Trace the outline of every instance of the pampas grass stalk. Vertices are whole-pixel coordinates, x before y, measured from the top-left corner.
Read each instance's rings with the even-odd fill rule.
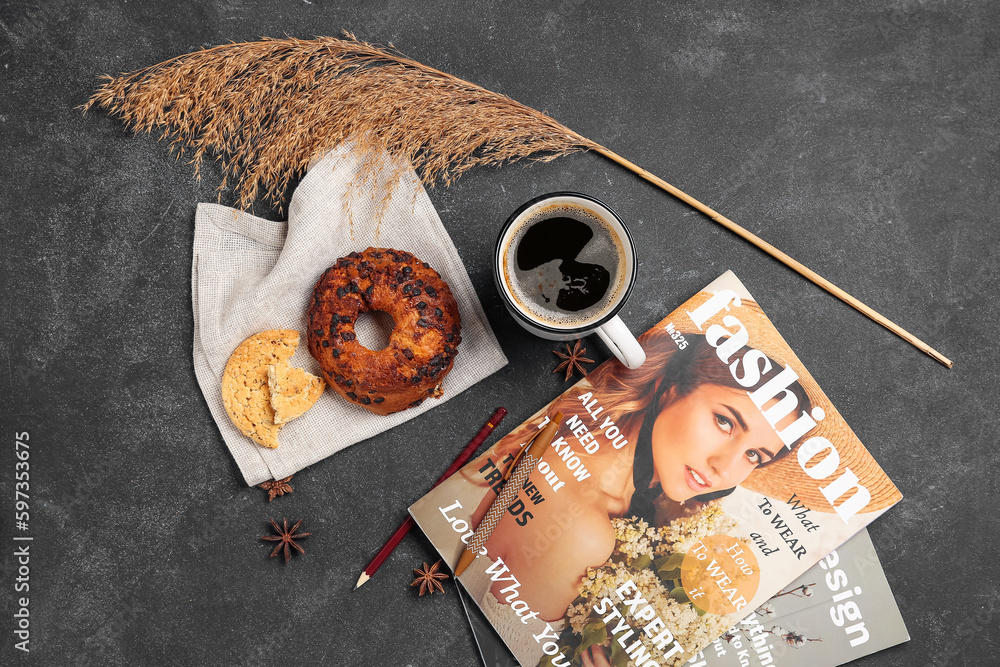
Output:
[[[308,164],[348,140],[374,163],[383,149],[403,164],[413,164],[425,185],[449,184],[473,167],[505,164],[531,156],[542,162],[597,145],[535,110],[506,97],[407,58],[392,50],[365,43],[348,34],[345,39],[265,39],[260,42],[227,44],[187,54],[132,73],[108,78],[83,108],[102,107],[123,120],[134,132],[158,133],[181,155],[189,155],[197,175],[206,156],[218,156],[225,176],[219,192],[234,179],[240,208],[247,208],[260,196],[280,209],[290,180],[304,172]]]
[[[123,120],[134,132],[159,133],[179,155],[189,155],[197,176],[206,157],[219,159],[223,173],[219,194],[234,180],[239,207],[246,209],[260,196],[280,209],[291,180],[304,172],[309,163],[348,141],[362,156],[362,174],[385,168],[381,157],[387,152],[392,158],[395,177],[412,165],[425,185],[449,184],[473,167],[500,165],[526,159],[545,162],[578,151],[593,150],[674,195],[950,368],[952,362],[922,341],[746,229],[625,158],[567,128],[545,114],[486,89],[403,56],[392,46],[374,46],[346,32],[344,38],[270,39],[247,43],[230,43],[179,56],[159,64],[117,77],[108,77],[83,108],[101,107]],[[392,195],[391,184],[375,196],[384,205]]]

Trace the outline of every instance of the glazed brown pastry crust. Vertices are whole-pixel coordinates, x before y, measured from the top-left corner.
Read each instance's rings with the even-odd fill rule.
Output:
[[[310,353],[318,361],[325,379],[341,396],[378,414],[388,414],[418,405],[429,396],[441,396],[441,383],[451,368],[460,342],[460,319],[457,304],[448,286],[434,269],[409,253],[391,249],[369,248],[341,258],[322,275],[315,287],[308,315],[309,328],[308,341]],[[386,348],[375,352],[363,346],[356,340],[355,323],[362,312],[382,310],[392,316],[396,324]]]

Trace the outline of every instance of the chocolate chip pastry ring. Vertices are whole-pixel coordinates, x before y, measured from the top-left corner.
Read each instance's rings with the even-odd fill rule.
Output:
[[[388,414],[419,405],[427,396],[438,397],[442,394],[441,383],[451,368],[460,342],[460,319],[457,304],[448,286],[434,269],[409,253],[391,249],[370,248],[341,258],[323,273],[315,286],[308,314],[308,344],[311,355],[319,362],[324,379],[344,398],[378,414]],[[384,311],[393,318],[395,325],[386,347],[377,351],[366,348],[356,339],[355,324],[359,315],[367,311]]]

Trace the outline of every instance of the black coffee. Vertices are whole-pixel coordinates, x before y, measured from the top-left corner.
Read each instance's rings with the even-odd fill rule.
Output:
[[[554,306],[563,311],[577,312],[593,306],[602,300],[610,285],[610,272],[604,266],[576,261],[582,251],[593,239],[594,233],[589,225],[573,218],[560,216],[542,220],[532,225],[521,238],[516,251],[517,268],[522,272],[529,272],[548,262],[558,261],[558,268],[562,277]],[[542,298],[547,302],[551,299],[540,289]]]
[[[513,296],[523,310],[550,326],[571,328],[585,325],[598,319],[613,306],[623,283],[624,265],[624,252],[614,232],[604,220],[585,209],[569,204],[559,204],[542,209],[520,223],[510,241],[505,259],[505,274]]]

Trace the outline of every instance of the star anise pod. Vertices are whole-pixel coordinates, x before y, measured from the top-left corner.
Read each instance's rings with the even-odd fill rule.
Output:
[[[291,475],[287,477],[279,480],[273,480],[267,481],[259,485],[259,488],[266,490],[268,494],[268,498],[269,502],[278,496],[282,496],[286,493],[292,493],[293,489],[288,483],[292,477]]]
[[[594,360],[582,356],[586,353],[586,348],[581,348],[581,342],[578,338],[572,348],[567,342],[566,347],[567,352],[563,353],[557,349],[553,351],[555,355],[564,360],[556,368],[553,372],[553,374],[565,369],[565,381],[568,381],[575,371],[579,371],[584,377],[588,374],[582,363],[594,363]]]
[[[432,594],[436,592],[444,593],[444,589],[440,581],[449,578],[448,574],[438,571],[441,564],[440,559],[429,568],[426,562],[423,563],[423,568],[413,570],[417,577],[410,585],[415,586],[419,585],[419,595],[421,596],[428,592]]]
[[[306,532],[300,533],[297,532],[303,521],[301,519],[289,530],[287,523],[287,519],[283,519],[283,526],[279,526],[272,518],[270,522],[277,535],[265,535],[261,539],[269,541],[274,541],[279,542],[275,547],[271,554],[271,558],[275,557],[283,548],[286,563],[290,561],[291,555],[290,547],[302,554],[305,553],[304,549],[295,541],[312,535]]]

